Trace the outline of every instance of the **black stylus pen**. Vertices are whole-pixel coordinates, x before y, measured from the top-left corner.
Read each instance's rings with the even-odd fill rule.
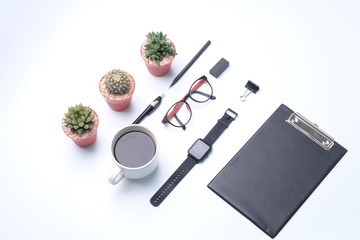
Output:
[[[150,114],[157,108],[158,108],[161,102],[164,95],[160,96],[158,96],[142,113],[140,115],[132,124],[137,124],[141,122],[146,116]]]
[[[206,43],[199,51],[191,60],[184,68],[175,78],[171,84],[169,88],[170,88],[177,83],[180,79],[185,73],[192,65],[202,54],[207,48],[211,43],[211,42],[209,39]]]

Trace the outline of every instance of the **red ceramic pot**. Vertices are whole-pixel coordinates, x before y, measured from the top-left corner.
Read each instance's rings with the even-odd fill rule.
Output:
[[[132,88],[130,92],[124,96],[121,97],[121,99],[118,99],[107,92],[103,83],[103,80],[105,80],[105,74],[101,79],[99,85],[99,89],[101,94],[102,94],[110,108],[116,111],[120,111],[124,110],[129,107],[135,88],[135,81],[133,77],[129,74],[131,78],[132,82]]]
[[[95,114],[95,126],[93,126],[92,130],[84,134],[79,135],[75,133],[72,133],[70,129],[66,127],[65,118],[65,116],[62,120],[62,127],[65,134],[74,141],[77,145],[81,147],[85,147],[89,146],[95,142],[97,137],[97,131],[99,123],[99,119],[98,116],[94,110],[90,108],[92,113]]]
[[[151,61],[148,60],[145,56],[144,50],[144,46],[148,41],[147,39],[142,45],[140,51],[142,57],[149,72],[153,75],[159,77],[164,75],[169,71],[173,60],[174,60],[175,56],[171,56],[171,59],[165,63],[161,63],[161,65],[157,65],[155,62]],[[175,47],[172,41],[168,39],[171,43],[173,47],[174,49]]]

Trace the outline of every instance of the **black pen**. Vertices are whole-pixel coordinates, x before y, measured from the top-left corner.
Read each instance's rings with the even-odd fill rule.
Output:
[[[153,112],[160,104],[164,95],[160,96],[158,96],[142,113],[140,115],[132,124],[137,124],[141,122],[145,117]]]
[[[199,51],[191,60],[184,68],[175,78],[171,84],[169,88],[170,88],[178,82],[179,80],[184,74],[191,66],[200,56],[207,48],[211,43],[211,42],[209,39],[206,43]]]

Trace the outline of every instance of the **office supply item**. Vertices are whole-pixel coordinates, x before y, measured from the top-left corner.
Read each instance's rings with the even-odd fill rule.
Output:
[[[206,136],[204,139],[198,139],[192,146],[188,151],[188,157],[170,177],[154,195],[150,200],[151,204],[156,207],[160,205],[163,201],[178,184],[196,164],[202,161],[209,153],[213,145],[218,138],[230,124],[237,116],[237,113],[230,109],[227,110],[221,119],[218,120],[216,124]]]
[[[259,86],[254,83],[253,82],[249,80],[245,86],[246,90],[244,94],[241,96],[240,97],[241,101],[245,101],[248,95],[250,95],[252,93],[256,94],[259,89]]]
[[[230,205],[242,214],[273,239],[344,155],[348,151],[314,124],[282,104],[257,131],[208,185],[209,188]]]
[[[171,84],[169,88],[170,88],[178,82],[183,75],[192,65],[201,55],[207,48],[211,43],[210,39],[209,41],[206,42],[206,43],[199,51],[191,60],[184,68],[175,78]]]
[[[140,115],[132,124],[137,124],[141,122],[146,116],[150,115],[153,111],[157,109],[161,103],[162,99],[164,96],[164,94],[161,94],[163,95],[157,97],[141,114]]]
[[[213,89],[211,85],[207,80],[207,77],[204,75],[195,81],[191,86],[188,93],[179,101],[172,105],[164,117],[162,121],[163,124],[169,123],[174,126],[183,128],[183,130],[186,130],[186,125],[190,120],[192,116],[192,111],[189,105],[186,100],[190,97],[194,102],[202,103],[206,102],[211,99],[212,100],[217,99],[213,94]]]
[[[222,58],[210,69],[209,73],[216,78],[218,78],[225,69],[229,66],[229,62],[226,59]]]

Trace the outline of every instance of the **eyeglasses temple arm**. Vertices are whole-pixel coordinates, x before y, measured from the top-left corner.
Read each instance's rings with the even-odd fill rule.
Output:
[[[191,93],[195,93],[200,94],[209,98],[213,100],[217,98],[216,97],[207,93],[205,93],[201,91],[198,91],[194,90],[196,91],[191,91]]]
[[[184,130],[186,130],[186,127],[177,116],[175,113],[174,118],[176,119],[183,129]]]

